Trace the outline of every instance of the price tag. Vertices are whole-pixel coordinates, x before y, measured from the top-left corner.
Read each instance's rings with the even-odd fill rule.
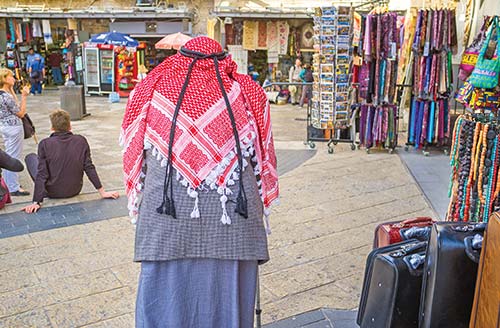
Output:
[[[429,42],[425,42],[424,47],[423,56],[428,56],[429,54],[430,48],[430,44]]]

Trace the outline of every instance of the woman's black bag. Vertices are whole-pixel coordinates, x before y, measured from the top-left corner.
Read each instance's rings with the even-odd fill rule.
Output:
[[[34,134],[35,136],[35,127],[32,121],[27,113],[26,113],[22,119],[21,118],[22,121],[24,133],[24,139],[26,139],[31,138]]]

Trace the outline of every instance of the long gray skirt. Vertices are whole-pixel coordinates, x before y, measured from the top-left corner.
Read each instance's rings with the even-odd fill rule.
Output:
[[[254,311],[257,275],[257,261],[221,260],[214,259],[182,259],[178,260],[141,262],[141,271],[137,296],[136,311],[136,328],[144,328],[253,328]]]

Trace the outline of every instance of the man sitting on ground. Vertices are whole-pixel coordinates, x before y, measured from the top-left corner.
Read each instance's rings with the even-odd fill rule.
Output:
[[[118,192],[108,192],[102,187],[101,183],[91,159],[89,145],[86,139],[80,135],[74,135],[71,131],[70,115],[63,110],[56,110],[50,114],[50,119],[53,133],[47,138],[42,140],[38,147],[38,156],[35,154],[30,154],[26,156],[26,164],[29,173],[35,183],[33,198],[33,204],[22,208],[27,213],[37,212],[40,207],[44,197],[55,198],[67,198],[75,196],[79,194],[83,185],[83,171],[87,176],[99,193],[102,198],[111,198],[115,199],[119,197]]]

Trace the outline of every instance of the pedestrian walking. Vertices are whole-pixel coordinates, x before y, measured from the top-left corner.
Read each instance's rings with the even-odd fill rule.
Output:
[[[26,69],[29,75],[31,86],[31,92],[34,96],[36,93],[41,94],[42,92],[42,83],[45,78],[45,61],[43,57],[39,54],[35,52],[33,48],[29,48],[29,53],[27,56],[27,60]]]
[[[310,64],[305,64],[304,67],[300,73],[299,76],[302,82],[310,83],[314,81],[313,77],[313,73]],[[299,105],[302,109],[305,101],[311,99],[312,95],[312,85],[308,84],[303,86],[302,93],[300,100]]]
[[[299,76],[302,69],[302,65],[301,61],[298,57],[295,62],[295,65],[290,68],[289,73],[289,82],[292,83],[302,82],[302,81]],[[291,96],[291,101],[292,105],[296,105],[299,103],[302,92],[302,88],[301,86],[291,85],[289,88]]]
[[[56,85],[61,85],[64,83],[62,75],[61,67],[61,63],[63,59],[62,55],[58,52],[54,51],[50,53],[51,54],[47,57],[47,61],[50,67],[53,80]]]
[[[15,79],[12,71],[5,68],[0,68],[0,128],[3,138],[5,146],[5,152],[15,159],[20,160],[23,149],[24,132],[23,125],[21,120],[26,113],[26,101],[30,91],[28,86],[22,87],[21,101],[19,102],[14,90]],[[17,172],[5,170],[3,175],[11,196],[22,196],[29,195],[29,192],[22,189],[19,183],[19,177]]]
[[[137,217],[134,261],[142,262],[136,305],[136,327],[202,327],[253,328],[258,263],[265,263],[269,259],[265,221],[269,207],[278,198],[278,183],[270,117],[270,108],[264,92],[249,76],[237,73],[237,65],[215,40],[205,37],[197,37],[187,42],[177,54],[168,58],[150,73],[135,89],[129,100],[123,121],[121,140],[124,147],[123,158],[125,181],[131,215]]]

